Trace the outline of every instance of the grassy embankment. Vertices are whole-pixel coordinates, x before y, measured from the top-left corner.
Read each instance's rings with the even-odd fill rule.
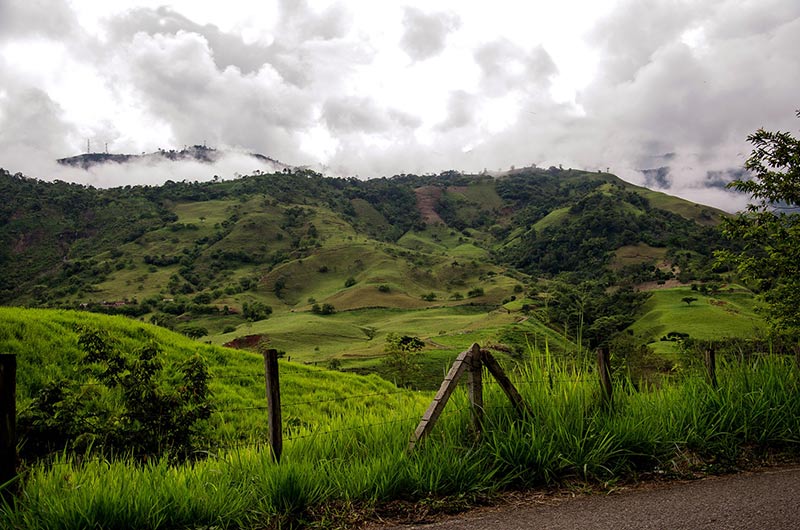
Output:
[[[650,392],[628,393],[617,387],[613,407],[601,407],[594,373],[559,367],[545,351],[534,351],[529,364],[514,377],[533,415],[519,422],[495,385],[486,386],[487,414],[484,435],[478,444],[470,437],[466,395],[458,391],[432,436],[413,453],[406,453],[407,439],[429,396],[398,391],[374,378],[363,378],[282,363],[287,382],[309,379],[312,387],[328,381],[333,393],[346,398],[363,389],[388,393],[369,407],[360,399],[308,404],[316,428],[289,433],[281,465],[274,465],[265,450],[243,448],[213,452],[207,460],[176,466],[158,460],[139,465],[91,460],[81,463],[65,456],[51,466],[33,466],[22,479],[22,493],[15,507],[2,510],[0,527],[33,529],[110,528],[260,528],[281,522],[344,522],[355,513],[367,513],[389,501],[438,499],[469,500],[505,489],[561,483],[568,480],[613,481],[642,472],[679,473],[698,467],[735,465],[742,457],[762,456],[772,449],[795,451],[800,443],[800,376],[791,360],[765,356],[754,365],[722,364],[719,371],[720,388],[712,390],[698,374]],[[170,357],[179,358],[184,347],[208,356],[215,367],[257,368],[260,360],[256,356],[196,344],[166,332],[144,330],[163,343]],[[35,337],[52,352],[53,334],[41,335],[30,322],[27,331],[14,332],[18,323],[1,327],[5,351],[14,339],[27,344]],[[63,335],[65,322],[78,316],[37,314],[39,324]],[[133,344],[136,340],[133,326],[91,315]],[[220,395],[248,395],[221,379],[216,386]],[[256,411],[243,420],[258,421]],[[24,357],[29,351],[26,346],[18,353]],[[50,361],[61,356],[50,352]]]

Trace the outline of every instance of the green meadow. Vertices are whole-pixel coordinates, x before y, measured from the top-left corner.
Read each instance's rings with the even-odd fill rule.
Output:
[[[344,527],[376,518],[387,504],[402,500],[453,510],[491,497],[501,491],[544,486],[606,484],[652,472],[671,477],[736,468],[743,461],[756,461],[775,453],[793,454],[800,442],[800,374],[793,359],[760,355],[747,365],[723,360],[718,369],[719,389],[710,388],[701,372],[689,372],[657,389],[634,393],[626,380],[615,380],[613,405],[603,407],[596,374],[591,367],[562,363],[546,347],[530,347],[516,369],[508,360],[503,362],[531,412],[520,418],[488,375],[484,394],[486,411],[481,438],[474,438],[466,392],[458,388],[432,432],[413,452],[406,451],[409,438],[433,394],[400,389],[375,376],[363,377],[286,362],[280,362],[284,415],[284,451],[280,464],[274,463],[264,441],[266,436],[261,357],[250,353],[194,342],[176,334],[129,320],[71,312],[3,309],[0,341],[5,351],[17,354],[20,362],[20,403],[23,408],[41,372],[53,377],[59,372],[73,374],[77,350],[73,324],[100,325],[129,349],[155,339],[172,363],[199,352],[212,366],[215,407],[203,458],[179,464],[158,457],[136,462],[102,458],[102,453],[81,457],[64,452],[43,463],[25,462],[17,484],[20,492],[14,504],[0,506],[0,527],[18,530],[100,528],[174,529],[195,528]]]
[[[755,311],[755,301],[752,293],[736,286],[722,288],[718,293],[705,295],[686,287],[654,290],[642,309],[638,318],[630,329],[645,341],[658,353],[668,355],[675,352],[676,343],[659,340],[670,332],[686,333],[693,338],[707,340],[729,338],[754,338],[762,335],[766,330],[763,320]],[[688,304],[681,300],[685,297],[698,299]]]

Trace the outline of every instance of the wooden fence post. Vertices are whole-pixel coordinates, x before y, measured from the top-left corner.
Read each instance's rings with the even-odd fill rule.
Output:
[[[463,373],[470,365],[472,357],[476,351],[480,352],[480,348],[478,344],[474,344],[471,348],[460,353],[454,362],[442,383],[439,390],[423,416],[414,433],[409,443],[408,450],[411,451],[421,439],[428,435],[432,428],[444,409],[446,404],[457,385],[459,379]]]
[[[604,404],[609,405],[612,400],[612,393],[613,391],[611,377],[610,356],[610,352],[607,345],[597,349],[597,358],[601,389]]]
[[[0,485],[8,483],[16,477],[17,456],[16,451],[16,373],[17,362],[16,355],[0,355]],[[2,490],[3,498],[8,500],[14,491],[10,486]]]
[[[482,426],[484,411],[484,405],[482,387],[482,373],[483,369],[482,354],[480,348],[473,347],[472,354],[470,360],[470,364],[468,380],[468,391],[472,414],[473,432],[476,439],[480,437],[482,430]]]
[[[278,361],[278,352],[274,349],[268,349],[263,353],[265,369],[266,391],[268,410],[269,441],[274,461],[279,463],[282,451],[282,429]]]
[[[517,411],[520,416],[525,416],[532,417],[533,413],[528,405],[523,399],[508,377],[502,369],[500,365],[490,352],[482,350],[482,360],[488,371],[497,381],[501,388]]]
[[[704,358],[707,375],[708,380],[712,387],[716,389],[718,385],[716,374],[716,361],[715,350],[713,346],[709,346],[704,353]]]

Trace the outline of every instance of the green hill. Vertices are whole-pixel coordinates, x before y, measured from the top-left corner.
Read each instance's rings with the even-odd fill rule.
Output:
[[[640,316],[630,329],[647,343],[658,353],[669,357],[677,351],[678,344],[674,340],[667,340],[669,334],[681,333],[695,339],[710,340],[728,337],[750,339],[764,334],[766,329],[763,319],[755,313],[753,295],[747,291],[733,286],[711,294],[701,294],[686,287],[653,290],[651,297],[642,308]],[[684,299],[695,298],[695,300],[687,304]]]
[[[0,304],[82,310],[129,316],[220,345],[246,335],[258,335],[302,362],[340,364],[344,369],[382,372],[378,360],[388,332],[418,335],[428,343],[425,387],[435,386],[434,377],[459,348],[450,341],[463,333],[487,343],[509,344],[519,355],[527,338],[546,337],[555,352],[582,350],[575,343],[601,317],[615,324],[606,330],[610,335],[623,329],[638,304],[633,298],[608,310],[580,310],[575,293],[553,293],[553,286],[573,286],[599,299],[617,289],[664,281],[723,281],[720,273],[711,269],[713,250],[725,245],[715,227],[722,212],[631,185],[610,174],[573,170],[522,168],[501,177],[446,172],[439,175],[406,175],[368,180],[329,178],[304,169],[211,182],[168,182],[163,185],[101,189],[60,182],[48,183],[0,170],[0,192],[11,199],[0,205]],[[558,308],[548,302],[554,296],[560,300]]]
[[[264,366],[262,356],[251,352],[200,343],[168,330],[119,316],[110,316],[73,311],[11,308],[0,308],[0,350],[5,354],[16,354],[18,361],[17,379],[19,408],[24,408],[34,395],[48,382],[65,378],[87,381],[78,369],[78,360],[83,354],[79,347],[76,325],[105,330],[120,344],[121,351],[132,352],[153,341],[162,349],[168,373],[188,357],[198,354],[208,363],[212,376],[211,385],[214,406],[219,412],[213,415],[210,421],[216,442],[233,439],[266,439],[267,414],[256,412],[265,406]],[[376,414],[387,414],[399,406],[413,410],[424,409],[428,395],[411,392],[399,393],[396,386],[374,375],[366,376],[337,372],[293,362],[280,361],[282,399],[284,403],[305,403],[292,406],[286,413],[286,422],[312,429],[326,425],[329,417],[348,413],[352,404],[340,399],[355,395],[374,395],[358,399],[358,406],[370,407]],[[311,402],[329,400],[326,405],[327,416],[321,416]],[[392,394],[388,401],[383,394]]]

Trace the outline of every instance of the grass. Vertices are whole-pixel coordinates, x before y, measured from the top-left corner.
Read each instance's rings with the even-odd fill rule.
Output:
[[[587,370],[556,363],[546,350],[531,352],[531,362],[512,376],[533,414],[519,420],[497,386],[486,382],[484,434],[477,444],[471,435],[466,393],[458,389],[432,433],[413,453],[406,452],[406,443],[424,405],[396,406],[389,415],[353,400],[338,416],[318,405],[321,424],[316,428],[289,430],[281,465],[273,464],[267,451],[257,447],[213,451],[209,459],[173,466],[159,459],[140,465],[91,459],[83,462],[65,455],[52,464],[31,467],[21,481],[22,492],[14,509],[7,506],[0,512],[0,526],[11,529],[136,528],[258,528],[344,521],[356,510],[369,514],[376,507],[395,500],[421,501],[446,498],[475,499],[504,489],[556,485],[575,480],[605,483],[645,472],[680,475],[698,469],[729,469],[743,458],[764,456],[770,450],[796,451],[800,440],[800,375],[794,362],[776,357],[758,358],[754,364],[720,363],[718,389],[712,389],[697,375],[649,392],[626,392],[618,381],[612,407],[601,406],[595,374]]]
[[[83,377],[76,369],[81,352],[77,342],[78,335],[73,326],[79,324],[108,331],[120,344],[123,351],[132,351],[151,340],[161,345],[167,365],[175,365],[196,353],[207,361],[213,377],[211,387],[218,412],[211,421],[214,444],[235,440],[266,439],[266,413],[246,417],[240,413],[224,412],[229,409],[261,408],[266,404],[262,356],[250,352],[203,344],[167,330],[122,317],[113,317],[83,312],[13,308],[0,308],[0,351],[6,354],[16,354],[18,359],[17,388],[19,407],[25,407],[35,393],[51,380]],[[397,387],[375,375],[367,377],[335,372],[298,363],[281,361],[282,390],[285,403],[302,403],[324,399],[330,400],[355,395],[374,395],[360,401],[362,406],[369,407],[378,415],[385,415],[401,407],[423,407],[426,396],[411,392],[396,396]],[[299,428],[315,428],[321,424],[320,408],[297,404],[287,409],[286,420]],[[334,417],[343,415],[348,406],[339,401],[330,401],[324,411]],[[391,399],[381,398],[382,395],[392,395]]]
[[[564,207],[562,208],[554,209],[544,217],[535,223],[533,227],[538,233],[549,227],[560,223],[569,216],[570,207]]]
[[[435,344],[456,344],[452,347],[456,354],[466,341],[474,339],[479,340],[495,341],[503,329],[516,323],[520,316],[503,311],[487,311],[486,307],[465,305],[414,309],[380,308],[340,311],[332,315],[322,316],[308,312],[281,314],[265,320],[241,326],[234,332],[210,339],[219,345],[241,335],[256,334],[266,335],[274,347],[285,350],[294,359],[308,362],[325,361],[334,357],[345,359],[378,356],[382,354],[384,341],[388,334],[414,335]],[[544,327],[531,322],[527,326],[544,334]]]
[[[713,295],[703,295],[686,287],[652,290],[652,296],[645,304],[638,319],[630,328],[637,335],[650,344],[657,353],[671,353],[674,344],[658,340],[669,332],[688,333],[691,337],[699,339],[713,339],[725,337],[746,338],[756,336],[765,330],[765,325],[762,319],[755,313],[753,296],[749,292],[731,291],[723,290]],[[681,299],[688,297],[698,299],[688,305]]]
[[[612,270],[618,270],[627,265],[637,264],[642,262],[655,264],[660,261],[663,261],[666,256],[667,248],[661,248],[653,247],[643,243],[639,243],[635,245],[629,245],[621,247],[615,252],[614,257],[611,263]]]

